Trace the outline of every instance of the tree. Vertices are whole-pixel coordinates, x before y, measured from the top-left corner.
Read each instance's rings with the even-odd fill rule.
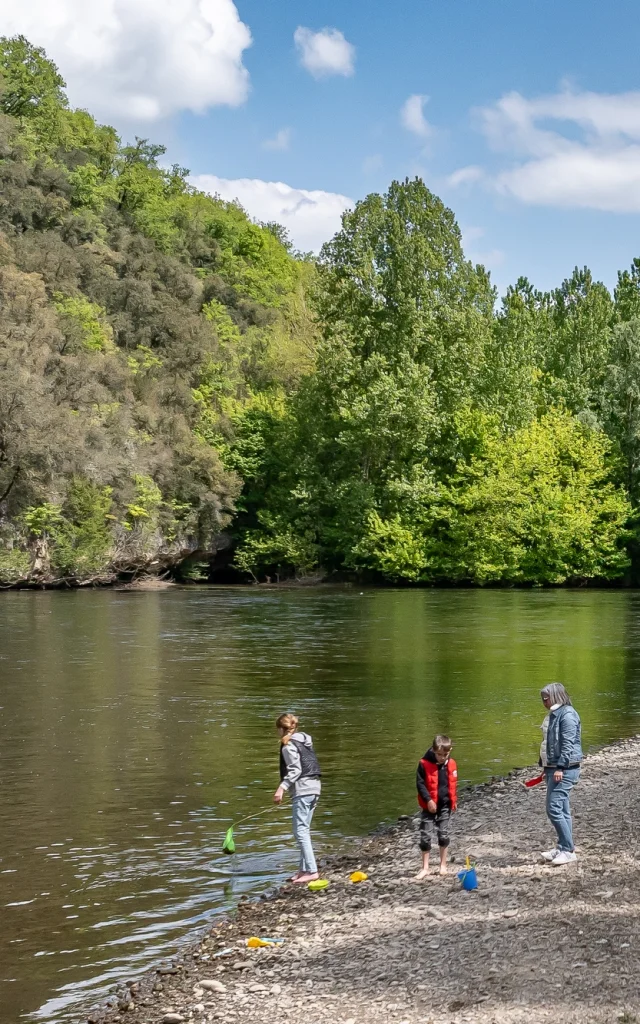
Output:
[[[603,415],[606,428],[619,445],[623,457],[625,485],[636,507],[640,498],[640,315],[618,324],[613,331],[610,359],[603,390]]]
[[[552,316],[555,330],[548,338],[548,345],[542,355],[542,367],[550,379],[546,389],[548,403],[565,402],[570,409],[576,412],[598,407],[600,392],[608,360],[611,330],[614,319],[614,309],[611,295],[602,283],[594,282],[590,271],[586,268],[580,271],[576,268],[572,276],[553,292]]]
[[[278,568],[282,568],[284,553],[315,551],[321,564],[335,568],[350,567],[370,511],[393,508],[416,488],[419,492],[450,465],[457,444],[450,428],[455,410],[478,395],[483,357],[491,332],[492,292],[485,272],[465,261],[454,216],[419,180],[392,183],[385,196],[371,195],[344,216],[342,230],[322,250],[315,305],[322,337],[313,374],[307,376],[294,396],[265,482],[268,516],[257,514],[241,551],[252,550],[253,570],[268,567],[269,552],[278,552]]]
[[[402,507],[387,518],[374,511],[369,516],[368,529],[354,554],[362,566],[376,570],[391,579],[432,582],[440,580],[556,584],[572,579],[612,578],[622,575],[630,562],[624,547],[631,507],[624,490],[615,481],[615,467],[610,464],[611,445],[605,435],[582,424],[567,412],[551,412],[505,438],[496,425],[487,420],[466,423],[481,434],[474,456],[461,462],[448,485],[435,489],[419,509],[413,505],[408,516]]]
[[[616,288],[614,292],[615,310],[616,319],[620,321],[625,322],[640,316],[640,258],[635,258],[632,262],[630,269],[618,273],[618,279]]]
[[[33,46],[24,36],[20,35],[12,38],[0,37],[0,68],[2,87],[0,98],[0,108],[7,114],[16,118],[31,118],[37,116],[42,112],[49,114],[54,107],[64,107],[68,106],[64,89],[66,85],[55,64],[49,59],[42,48]]]
[[[385,195],[372,194],[343,216],[342,229],[323,247],[320,260],[320,279],[316,306],[325,341],[340,344],[364,361],[375,353],[384,357],[390,364],[407,357],[429,368],[444,402],[456,404],[464,393],[468,393],[479,370],[490,325],[494,297],[487,274],[464,259],[460,232],[452,212],[417,179],[392,183]]]

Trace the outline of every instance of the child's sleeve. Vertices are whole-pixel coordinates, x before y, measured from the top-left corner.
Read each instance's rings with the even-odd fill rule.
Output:
[[[302,769],[300,755],[297,746],[291,742],[283,746],[283,755],[286,767],[286,773],[284,778],[281,782],[280,787],[282,790],[287,791],[294,785],[302,773]]]
[[[421,797],[423,801],[428,802],[431,798],[426,786],[426,777],[423,763],[420,761],[418,765],[416,776],[416,783],[419,796]]]

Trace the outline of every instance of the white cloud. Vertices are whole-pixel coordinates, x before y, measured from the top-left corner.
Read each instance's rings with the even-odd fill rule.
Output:
[[[25,34],[30,41],[45,48],[67,81],[70,100],[103,118],[120,120],[153,121],[184,109],[201,112],[214,105],[238,106],[248,97],[249,75],[242,62],[243,52],[251,43],[250,30],[240,19],[234,0],[74,0],[21,0],[18,4],[2,3],[2,34]]]
[[[208,174],[193,175],[190,182],[199,189],[228,201],[238,200],[252,218],[261,221],[276,221],[287,228],[295,246],[302,251],[318,251],[324,241],[328,241],[340,227],[342,213],[354,205],[350,198],[340,194],[317,190],[296,189],[282,182],[269,182],[257,179],[227,179]]]
[[[432,132],[431,126],[424,116],[424,106],[428,101],[429,97],[423,95],[414,94],[406,100],[401,109],[400,116],[403,127],[414,134],[423,138],[430,136]]]
[[[355,47],[346,40],[342,32],[334,28],[325,28],[317,32],[301,26],[296,29],[294,36],[294,40],[300,56],[301,63],[314,77],[319,78],[334,75],[350,76],[354,74],[355,52]]]
[[[481,168],[475,165],[471,165],[459,169],[448,176],[447,183],[453,187],[458,187],[462,185],[475,183],[483,178],[484,174]]]
[[[529,100],[515,92],[504,96],[493,106],[479,111],[481,129],[492,147],[511,156],[516,162],[494,174],[492,185],[499,192],[530,204],[587,208],[613,212],[640,212],[640,92],[602,94],[565,89],[558,93]]]
[[[291,128],[283,128],[278,131],[274,137],[265,140],[262,145],[264,149],[275,151],[285,151],[289,149],[291,138]]]

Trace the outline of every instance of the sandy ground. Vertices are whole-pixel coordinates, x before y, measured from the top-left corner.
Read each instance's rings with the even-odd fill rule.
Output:
[[[454,820],[451,875],[412,881],[419,864],[416,823],[412,818],[354,845],[353,856],[330,859],[322,875],[332,882],[322,895],[290,886],[267,898],[241,904],[235,919],[220,922],[197,946],[136,984],[123,985],[118,993],[119,1005],[89,1018],[107,1024],[178,1024],[193,1022],[336,1024],[463,1024],[536,1024],[603,1024],[640,1021],[640,858],[640,736],[592,754],[583,764],[582,779],[573,796],[578,864],[551,869],[538,861],[538,853],[554,844],[544,812],[544,786],[526,792],[521,779],[538,772],[520,773],[465,793]],[[479,889],[473,893],[462,891],[455,873],[468,853],[478,864]],[[245,942],[250,935],[285,937],[281,948],[248,950]],[[347,880],[356,867],[366,872],[370,880],[356,885]]]

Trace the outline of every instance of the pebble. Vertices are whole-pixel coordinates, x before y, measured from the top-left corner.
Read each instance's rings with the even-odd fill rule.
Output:
[[[434,907],[427,907],[425,910],[426,915],[440,921],[444,920],[445,916],[441,911]]]
[[[202,989],[209,991],[220,993],[225,993],[227,990],[225,985],[221,982],[215,979],[209,980],[207,979],[198,981],[198,986]]]
[[[164,1015],[162,1019],[162,1024],[182,1024],[186,1019],[183,1015],[179,1013],[175,1013],[171,1012]]]

